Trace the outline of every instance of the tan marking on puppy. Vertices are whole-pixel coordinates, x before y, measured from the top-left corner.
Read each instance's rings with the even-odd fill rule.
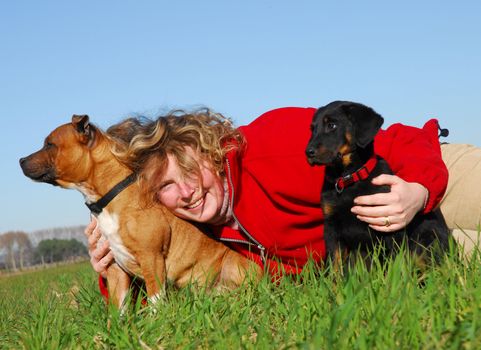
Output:
[[[340,151],[339,151],[342,156],[342,162],[345,167],[346,167],[351,164],[352,160],[351,161],[352,154],[352,150],[351,146],[353,137],[351,133],[347,132],[346,131],[345,137],[346,143],[341,146]]]
[[[334,206],[332,204],[324,202],[322,206],[323,210],[324,217],[330,217],[334,212]]]
[[[343,269],[343,256],[340,245],[335,249],[333,259],[332,257],[333,271],[337,274],[342,273]]]

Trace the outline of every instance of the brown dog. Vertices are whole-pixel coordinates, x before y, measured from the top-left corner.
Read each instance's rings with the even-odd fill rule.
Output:
[[[172,281],[176,287],[182,287],[191,282],[204,286],[235,288],[241,284],[250,270],[256,278],[261,278],[262,272],[260,267],[243,256],[204,234],[195,226],[176,217],[165,208],[159,205],[146,208],[141,206],[142,200],[141,193],[130,170],[120,163],[111,152],[112,140],[100,130],[89,123],[89,117],[73,115],[71,123],[65,124],[54,130],[45,140],[43,148],[27,157],[20,159],[20,164],[25,175],[36,181],[77,189],[84,195],[89,206],[96,216],[102,233],[109,242],[116,262],[107,269],[109,294],[116,306],[121,308],[128,291],[132,275],[144,278],[149,299],[155,301],[164,294],[166,280]],[[96,207],[99,203],[103,204],[100,208]]]

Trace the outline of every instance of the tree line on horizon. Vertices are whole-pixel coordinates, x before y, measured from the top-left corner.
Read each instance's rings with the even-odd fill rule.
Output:
[[[0,269],[12,271],[22,270],[30,266],[47,264],[57,262],[72,260],[79,257],[87,257],[88,253],[85,244],[74,238],[65,239],[57,238],[48,238],[37,241],[33,244],[28,233],[21,231],[10,231],[0,235]]]

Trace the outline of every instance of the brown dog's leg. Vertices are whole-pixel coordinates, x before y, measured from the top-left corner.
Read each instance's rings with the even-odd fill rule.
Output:
[[[218,284],[217,289],[225,289],[223,288],[231,289],[239,287],[245,281],[246,277],[250,277],[255,282],[257,282],[262,278],[263,272],[259,265],[246,259],[245,257],[234,251],[228,250],[225,255],[222,262]]]
[[[111,264],[107,271],[107,279],[109,295],[113,303],[119,310],[123,308],[125,300],[129,290],[130,284],[130,276],[115,263]]]
[[[149,254],[145,253],[141,256],[138,256],[137,259],[141,267],[143,277],[144,277],[147,293],[149,300],[154,303],[165,296],[166,270],[165,260],[163,255]]]

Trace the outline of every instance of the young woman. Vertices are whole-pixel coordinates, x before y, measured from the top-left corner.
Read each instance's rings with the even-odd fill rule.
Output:
[[[310,257],[319,262],[325,258],[325,247],[323,237],[323,214],[320,208],[320,195],[323,183],[324,167],[310,167],[304,153],[310,134],[310,124],[316,108],[290,108],[275,109],[262,115],[248,125],[235,129],[228,119],[209,111],[163,116],[153,121],[130,119],[111,128],[108,132],[120,140],[130,140],[128,147],[120,147],[116,154],[134,170],[143,174],[142,187],[150,200],[161,203],[182,219],[209,224],[213,233],[228,245],[274,273],[282,269],[286,273],[298,273]],[[396,124],[378,133],[375,140],[375,152],[387,160],[396,175],[382,175],[374,180],[377,185],[391,185],[391,192],[356,198],[352,212],[376,230],[388,233],[405,227],[419,211],[428,212],[438,205],[447,187],[448,172],[441,158],[437,122],[431,119],[422,129]],[[94,230],[96,224],[94,219],[86,230],[89,240],[89,251],[94,269],[102,275],[113,258],[107,243],[96,247],[100,233]]]

